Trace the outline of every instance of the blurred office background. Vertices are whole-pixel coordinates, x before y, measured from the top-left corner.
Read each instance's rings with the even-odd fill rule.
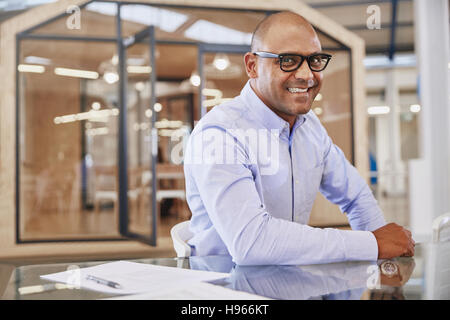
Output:
[[[4,112],[0,119],[2,158],[0,187],[14,193],[14,206],[0,204],[16,246],[52,243],[68,246],[80,243],[91,256],[95,256],[95,243],[110,242],[122,245],[124,237],[156,246],[158,255],[174,256],[169,230],[176,223],[191,218],[185,199],[181,149],[197,120],[217,104],[238,95],[247,79],[242,58],[249,46],[253,29],[272,9],[232,10],[234,2],[223,1],[223,7],[205,8],[184,5],[183,1],[158,4],[154,1],[131,4],[103,1],[72,1],[64,1],[64,7],[56,7],[60,1],[42,0],[0,0],[0,25],[8,28],[37,8],[57,8],[54,12],[2,44],[2,48],[15,47],[16,59],[0,58],[1,64],[13,64],[16,75],[15,105],[1,106],[15,109],[17,119],[13,130]],[[449,62],[448,1],[396,0],[291,0],[305,5],[364,40],[363,78],[355,78],[355,61],[359,54],[327,30],[326,23],[317,28],[324,50],[334,55],[326,72],[323,89],[312,107],[334,140],[354,164],[362,147],[367,163],[357,166],[368,181],[388,220],[410,228],[418,240],[427,240],[431,233],[431,220],[449,209]],[[346,219],[319,197],[310,221],[310,225],[346,227]],[[355,130],[355,110],[364,115],[365,131]],[[364,105],[355,105],[354,88],[363,88]],[[18,139],[14,149],[6,149],[6,139]],[[32,249],[21,251],[10,256],[33,256]],[[132,249],[135,255],[142,254],[144,246]],[[146,255],[156,252],[150,245]],[[16,168],[7,168],[6,163],[14,163]],[[126,41],[118,44],[118,34]],[[121,112],[126,104],[126,117]]]

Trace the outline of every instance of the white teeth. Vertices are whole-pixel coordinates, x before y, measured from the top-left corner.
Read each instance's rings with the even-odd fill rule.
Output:
[[[309,89],[306,88],[304,89],[298,88],[288,88],[288,91],[292,93],[305,92]]]

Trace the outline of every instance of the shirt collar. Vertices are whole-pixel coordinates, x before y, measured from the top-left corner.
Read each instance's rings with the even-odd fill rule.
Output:
[[[262,124],[265,128],[269,129],[278,129],[279,132],[286,131],[289,137],[289,123],[280,117],[269,108],[256,94],[250,85],[250,81],[247,81],[246,85],[245,85],[240,94],[246,103],[247,107],[252,113],[256,120]],[[292,132],[306,121],[306,117],[303,115],[298,115],[295,124],[294,124]]]

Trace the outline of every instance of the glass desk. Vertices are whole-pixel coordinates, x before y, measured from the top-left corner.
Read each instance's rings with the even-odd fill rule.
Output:
[[[352,262],[302,266],[238,266],[233,264],[229,256],[216,256],[181,258],[134,259],[130,261],[163,266],[177,267],[230,273],[230,277],[211,283],[233,289],[276,299],[293,299],[297,300],[316,299],[450,299],[450,242],[445,243],[422,243],[416,245],[416,255],[412,258],[397,258],[393,260],[398,267],[398,273],[388,276],[380,272],[379,264],[383,261],[373,262]],[[40,275],[69,270],[75,266],[81,268],[102,264],[109,261],[95,261],[13,267],[0,264],[0,299],[99,299],[111,297],[113,295],[82,289],[65,289],[46,291],[40,293],[21,295],[18,289],[27,286],[44,285],[52,282],[40,279]]]

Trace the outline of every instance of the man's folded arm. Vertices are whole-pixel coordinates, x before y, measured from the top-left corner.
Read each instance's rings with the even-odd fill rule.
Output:
[[[374,236],[370,232],[362,231],[347,231],[328,228],[324,229],[315,228],[293,222],[275,218],[267,211],[258,194],[245,148],[233,139],[227,138],[228,133],[220,128],[209,128],[200,133],[215,137],[212,143],[217,140],[220,145],[213,146],[206,144],[204,150],[209,150],[201,155],[201,162],[185,163],[186,172],[193,178],[205,207],[214,226],[236,263],[241,265],[282,264],[312,264],[354,260],[376,260],[378,253],[377,244]],[[233,164],[217,163],[216,155],[211,150],[220,150],[228,155],[234,155]],[[194,152],[192,146],[202,144],[202,134],[191,135],[191,142],[187,153]],[[199,155],[195,153],[194,157],[198,159]]]

